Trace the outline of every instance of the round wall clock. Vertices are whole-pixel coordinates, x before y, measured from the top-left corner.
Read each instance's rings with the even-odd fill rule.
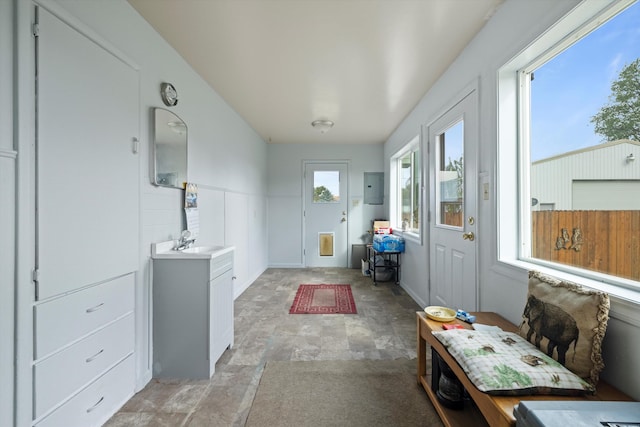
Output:
[[[176,90],[174,86],[170,83],[162,83],[161,88],[161,97],[165,105],[170,106],[175,106],[178,102],[178,95]]]

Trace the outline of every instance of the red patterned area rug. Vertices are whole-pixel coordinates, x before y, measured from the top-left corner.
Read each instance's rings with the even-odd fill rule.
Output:
[[[288,314],[357,314],[357,312],[350,285],[346,284],[320,284],[316,285],[302,284],[299,287],[290,310]]]

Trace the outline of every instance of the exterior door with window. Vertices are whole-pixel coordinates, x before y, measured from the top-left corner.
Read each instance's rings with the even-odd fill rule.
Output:
[[[309,267],[347,267],[347,261],[348,253],[347,248],[348,210],[348,163],[315,163],[307,162],[304,166],[304,208],[303,219],[305,234],[305,264]]]
[[[431,304],[464,309],[468,311],[477,310],[476,245],[476,182],[477,136],[478,132],[476,91],[474,90],[434,122],[428,126],[430,185],[430,286]]]

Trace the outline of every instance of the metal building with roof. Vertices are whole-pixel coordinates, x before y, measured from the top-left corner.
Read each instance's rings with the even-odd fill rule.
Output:
[[[533,162],[531,168],[531,196],[533,200],[532,210],[640,210],[640,142],[629,140],[617,140],[596,145]]]

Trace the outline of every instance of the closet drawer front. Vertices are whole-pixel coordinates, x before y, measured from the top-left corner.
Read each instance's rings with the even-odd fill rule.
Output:
[[[134,349],[134,317],[132,313],[95,333],[34,365],[34,417],[38,418],[78,390],[105,372],[119,361],[132,353]]]
[[[99,285],[35,306],[35,340],[34,359],[38,359],[77,339],[116,318],[134,310],[134,274],[129,274]]]
[[[55,411],[35,425],[35,427],[83,427],[102,426],[134,393],[134,381],[135,376],[134,357],[131,355],[79,393]]]
[[[219,276],[228,270],[232,269],[233,265],[233,251],[222,255],[212,258],[210,266],[210,280],[215,278]]]

